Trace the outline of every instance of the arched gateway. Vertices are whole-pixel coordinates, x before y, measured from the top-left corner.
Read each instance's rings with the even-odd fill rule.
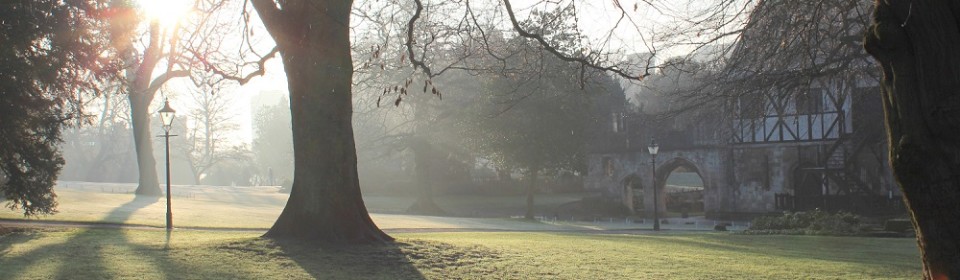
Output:
[[[641,151],[627,154],[622,153],[614,154],[594,154],[589,156],[589,169],[585,183],[587,190],[599,190],[603,195],[621,203],[637,213],[653,213],[652,161],[650,155]],[[709,216],[713,213],[722,212],[729,205],[723,205],[727,200],[723,199],[721,194],[729,189],[724,183],[726,179],[725,174],[718,172],[724,168],[720,165],[724,157],[722,150],[712,149],[697,149],[680,151],[663,151],[658,155],[656,165],[658,207],[661,212],[666,211],[669,205],[666,183],[671,173],[680,168],[694,172],[700,177],[703,182],[702,199],[703,209]],[[601,176],[592,176],[596,174]]]
[[[882,128],[876,124],[877,101],[861,94],[876,89],[858,82],[827,80],[811,84],[812,95],[800,98],[759,99],[766,111],[744,111],[734,103],[729,107],[705,108],[667,119],[614,107],[607,109],[615,112],[601,114],[597,121],[611,117],[612,126],[598,126],[587,155],[588,172],[583,184],[586,190],[600,193],[612,203],[622,203],[636,213],[652,213],[654,188],[657,192],[659,211],[665,211],[670,203],[663,190],[666,180],[675,169],[682,167],[699,175],[703,183],[702,198],[703,210],[708,218],[747,218],[773,212],[810,210],[817,208],[832,211],[846,211],[864,215],[879,215],[903,213],[900,192],[894,183],[887,162]],[[652,156],[647,152],[647,145],[655,135],[660,147],[656,163],[657,173],[653,174]],[[652,184],[655,177],[657,182],[656,189]]]

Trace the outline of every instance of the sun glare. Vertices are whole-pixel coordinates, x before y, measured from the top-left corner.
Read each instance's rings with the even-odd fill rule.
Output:
[[[157,20],[162,26],[167,27],[173,26],[181,19],[190,13],[193,7],[193,0],[136,0],[142,13],[150,20]]]

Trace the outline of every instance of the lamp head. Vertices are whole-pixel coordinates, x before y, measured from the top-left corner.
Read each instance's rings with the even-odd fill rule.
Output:
[[[651,142],[649,146],[648,145],[648,150],[651,155],[656,156],[658,153],[659,149],[659,145],[657,144],[655,139],[651,139]]]
[[[163,128],[165,131],[169,132],[176,114],[176,111],[170,107],[168,100],[165,100],[164,107],[159,110],[159,114],[160,116]]]

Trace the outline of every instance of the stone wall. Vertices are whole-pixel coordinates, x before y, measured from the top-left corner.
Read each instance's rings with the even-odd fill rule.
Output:
[[[759,144],[720,146],[661,151],[657,158],[658,209],[665,211],[665,195],[663,187],[671,172],[682,166],[698,173],[704,184],[704,208],[708,216],[725,216],[743,214],[760,214],[778,211],[775,204],[775,195],[779,193],[796,194],[798,172],[802,168],[817,165],[817,149],[824,149],[824,142],[799,142],[793,143]],[[651,156],[646,152],[633,151],[622,153],[598,153],[588,155],[588,174],[584,181],[585,189],[600,193],[614,203],[622,203],[638,213],[642,209],[632,209],[630,184],[643,192],[644,213],[653,213],[653,197]],[[870,174],[880,174],[883,178],[877,179],[876,193],[900,194],[892,191],[888,170],[876,165],[877,171]],[[822,193],[820,189],[813,189],[806,192]],[[830,193],[837,191],[829,187],[825,192]]]
[[[642,152],[593,154],[588,156],[588,175],[584,181],[585,189],[597,192],[613,201],[632,208],[631,198],[626,196],[631,193],[630,184],[643,190],[645,213],[653,213],[653,169],[650,155]],[[666,208],[664,188],[666,180],[672,171],[682,166],[699,174],[704,184],[704,209],[708,212],[718,211],[724,212],[729,210],[732,199],[729,184],[728,168],[722,164],[729,158],[728,149],[704,148],[674,151],[663,151],[658,155],[656,164],[658,209],[663,212]]]

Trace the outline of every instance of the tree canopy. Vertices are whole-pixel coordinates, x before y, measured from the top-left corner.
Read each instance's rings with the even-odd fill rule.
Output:
[[[0,189],[3,196],[10,201],[9,207],[23,210],[25,216],[56,213],[56,196],[52,189],[64,162],[58,147],[63,127],[85,121],[81,104],[83,93],[96,93],[98,81],[115,74],[116,66],[109,57],[101,56],[108,43],[104,39],[102,25],[98,19],[107,14],[101,1],[22,0],[0,5],[0,98]]]

